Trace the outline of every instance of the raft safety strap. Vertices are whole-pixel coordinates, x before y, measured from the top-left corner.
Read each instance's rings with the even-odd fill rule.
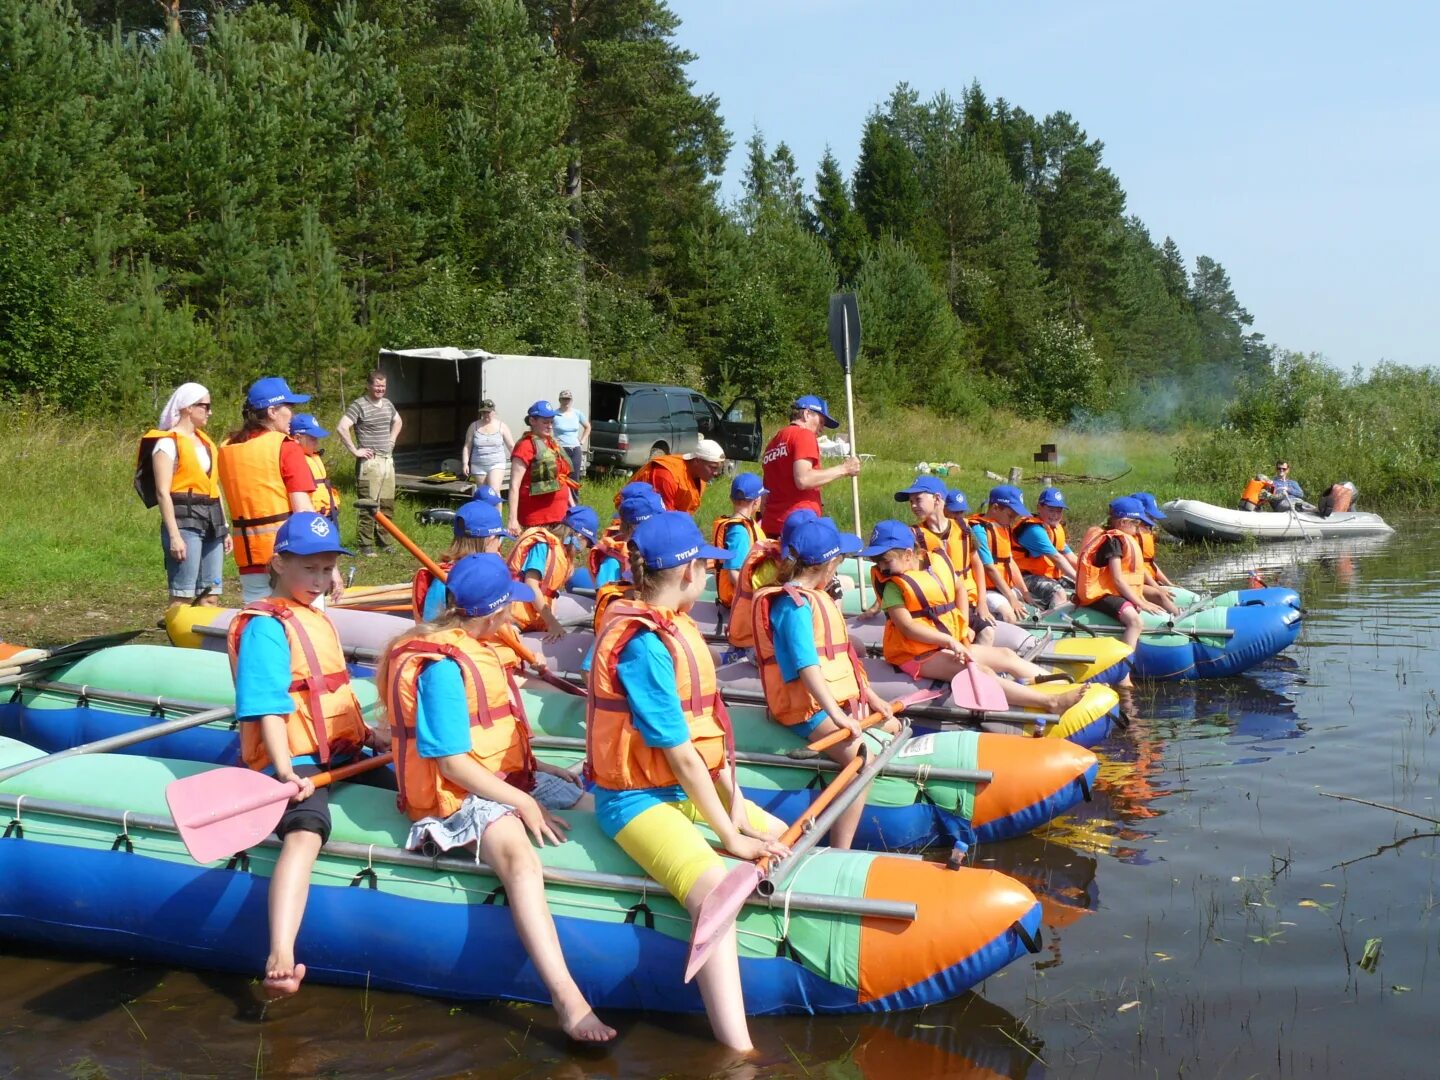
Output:
[[[8,704],[14,704],[22,702],[22,688],[18,683],[13,689]]]
[[[1091,789],[1086,775],[1082,773],[1078,779],[1081,789],[1084,802],[1093,802]]]
[[[7,825],[0,839],[7,838],[24,839],[24,829],[21,819],[21,809],[25,795],[18,795],[16,801],[14,816]]]
[[[653,930],[655,921],[654,912],[643,899],[627,909],[624,920],[625,924],[633,924],[637,921],[637,917],[643,919],[643,924],[646,929]]]
[[[373,856],[374,844],[368,846],[367,859],[367,865],[358,871],[350,882],[350,887],[359,887],[363,881],[371,890],[378,890],[378,877],[373,868]]]
[[[505,887],[503,883],[487,894],[481,904],[488,906],[508,906],[508,900]]]
[[[1018,920],[1012,925],[1014,929],[1029,953],[1037,954],[1043,949],[1043,932],[1038,929],[1033,936],[1027,931],[1022,922]]]
[[[128,830],[128,818],[130,811],[125,811],[122,816],[122,828],[115,838],[111,848],[112,852],[120,850],[122,846],[127,854],[133,854],[134,848]]]
[[[88,684],[83,684],[77,697],[77,708],[87,708],[91,705],[88,696]]]
[[[242,850],[231,857],[225,865],[224,869],[233,871],[238,869],[241,873],[250,873],[250,858],[247,850]]]
[[[157,695],[156,701],[152,707],[149,716],[156,719],[162,719],[166,716],[163,704],[163,697]]]

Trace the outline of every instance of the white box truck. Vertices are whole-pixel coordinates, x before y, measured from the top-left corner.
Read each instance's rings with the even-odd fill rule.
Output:
[[[463,477],[453,483],[428,482],[424,478],[443,471],[448,463],[458,473],[464,435],[476,418],[481,400],[493,400],[497,413],[517,437],[524,433],[526,412],[533,402],[544,399],[556,404],[560,391],[569,390],[574,396],[574,407],[588,416],[590,409],[590,361],[586,359],[502,354],[449,347],[380,350],[378,368],[387,376],[387,394],[400,413],[404,424],[395,452],[397,487],[460,498],[469,496],[470,486]]]

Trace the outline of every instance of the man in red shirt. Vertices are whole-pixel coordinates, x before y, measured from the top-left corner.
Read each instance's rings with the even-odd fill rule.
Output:
[[[829,416],[826,400],[809,394],[798,399],[792,407],[790,424],[779,431],[767,447],[762,458],[763,484],[768,491],[761,526],[767,536],[778,536],[786,517],[797,509],[808,508],[819,514],[823,513],[820,489],[835,480],[859,475],[860,461],[852,456],[831,468],[821,469],[817,436],[822,427],[836,429],[840,423]]]
[[[509,492],[509,528],[517,533],[531,527],[555,524],[563,521],[571,502],[571,492],[578,486],[570,478],[570,460],[553,437],[554,409],[547,400],[533,403],[527,414],[528,432],[516,442],[511,455],[512,468]]]

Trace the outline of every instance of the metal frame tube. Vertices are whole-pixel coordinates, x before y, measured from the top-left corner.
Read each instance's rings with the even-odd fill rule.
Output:
[[[134,745],[208,723],[228,719],[234,715],[233,707],[210,709],[88,743],[27,761],[0,770],[0,783],[44,765],[75,757],[124,749]]]

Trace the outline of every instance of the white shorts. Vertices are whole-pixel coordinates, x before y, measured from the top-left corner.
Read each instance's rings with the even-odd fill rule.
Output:
[[[444,819],[432,816],[418,820],[412,825],[406,844],[407,850],[416,850],[430,856],[474,844],[477,851],[485,830],[492,824],[514,811],[512,805],[470,794],[456,811]],[[577,784],[549,773],[538,772],[530,794],[545,810],[566,810],[576,805],[584,795],[584,790]]]

